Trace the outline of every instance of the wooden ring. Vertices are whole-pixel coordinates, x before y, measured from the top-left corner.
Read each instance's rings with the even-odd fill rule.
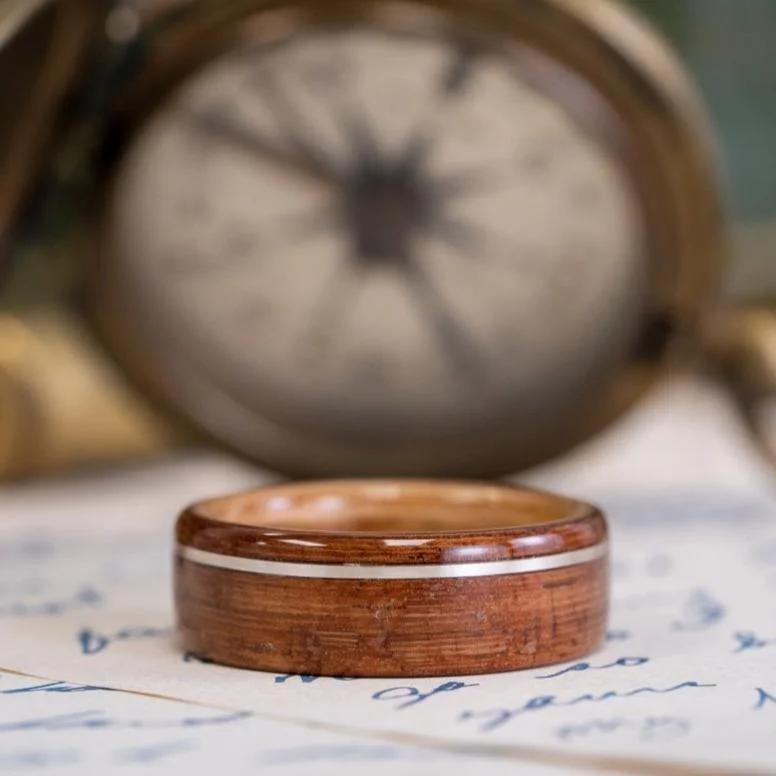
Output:
[[[175,588],[178,628],[184,650],[201,659],[231,666],[276,672],[349,677],[395,677],[468,675],[536,667],[581,658],[599,647],[604,637],[608,610],[608,547],[606,519],[596,507],[551,494],[498,484],[412,480],[353,480],[309,482],[275,486],[200,503],[185,510],[178,519]]]

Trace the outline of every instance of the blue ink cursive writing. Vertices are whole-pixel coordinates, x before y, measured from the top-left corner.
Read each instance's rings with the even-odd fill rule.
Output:
[[[565,741],[588,737],[592,735],[605,735],[617,733],[623,731],[634,733],[640,741],[648,741],[674,739],[686,734],[690,731],[691,726],[689,721],[685,719],[668,717],[649,717],[644,719],[636,719],[616,718],[603,720],[597,719],[582,723],[561,727],[555,732],[558,738]]]
[[[125,641],[135,641],[160,638],[165,638],[173,634],[171,628],[139,627],[137,628],[126,628],[109,635],[100,634],[89,628],[82,629],[77,636],[83,655],[94,655],[104,651],[113,643]]]
[[[88,685],[74,685],[60,681],[3,690],[0,690],[0,695],[12,695],[42,693],[73,693],[97,691],[112,691],[108,688]]]
[[[551,674],[541,675],[537,676],[538,679],[546,679],[555,678],[571,672],[578,672],[592,670],[604,670],[619,667],[637,667],[649,662],[649,658],[643,657],[623,657],[611,663],[599,666],[595,666],[585,662],[578,663]]]
[[[195,749],[197,745],[193,742],[173,742],[153,746],[137,747],[124,750],[118,752],[115,757],[116,761],[121,764],[145,764],[155,762]]]
[[[43,768],[53,766],[60,766],[73,765],[79,762],[80,754],[77,750],[46,751],[37,750],[33,751],[0,752],[0,772],[9,773]]]
[[[56,616],[66,612],[83,608],[94,608],[102,602],[102,597],[98,591],[90,586],[84,586],[71,597],[59,600],[34,603],[16,602],[0,606],[0,617],[19,617]]]
[[[516,717],[523,714],[553,707],[565,707],[587,702],[597,703],[617,699],[623,699],[648,694],[668,694],[688,689],[707,688],[714,688],[717,684],[705,684],[692,681],[688,681],[668,688],[643,687],[628,691],[609,691],[600,695],[586,694],[568,700],[564,700],[552,695],[540,696],[529,699],[524,705],[511,709],[495,709],[484,711],[467,711],[462,713],[459,718],[460,722],[475,721],[479,720],[483,722],[480,728],[480,732],[489,732],[502,726]]]
[[[320,763],[325,761],[346,762],[413,760],[427,760],[444,758],[447,754],[429,750],[400,747],[387,744],[322,744],[271,751],[261,755],[260,762],[265,765],[287,765],[305,763]]]
[[[752,632],[736,632],[733,637],[738,641],[738,646],[734,653],[737,654],[747,651],[765,648],[771,646],[776,646],[776,640],[768,640],[760,639],[757,635]]]
[[[683,619],[673,623],[672,628],[677,631],[699,631],[708,629],[723,619],[725,615],[725,607],[704,590],[697,590],[691,595],[684,608]]]
[[[421,703],[438,694],[457,691],[465,688],[479,686],[477,682],[469,684],[458,681],[450,681],[439,685],[428,692],[422,692],[417,687],[409,686],[403,686],[390,688],[376,692],[372,696],[373,700],[386,701],[405,700],[405,702],[396,706],[396,710],[402,710]]]
[[[761,688],[756,688],[756,692],[758,693],[758,700],[754,710],[760,710],[770,703],[776,704],[776,696],[770,694]]]
[[[285,675],[278,675],[274,677],[274,683],[279,684],[284,684],[290,680],[295,679],[299,679],[301,683],[308,684],[313,683],[321,679],[326,679],[336,681],[353,681],[357,679],[354,677],[323,677],[316,675],[292,674],[287,674]]]
[[[110,717],[99,709],[67,714],[9,722],[0,723],[0,733],[27,730],[37,730],[54,731],[76,729],[166,729],[189,728],[227,724],[252,716],[248,711],[213,717],[195,717],[170,720],[123,720]]]

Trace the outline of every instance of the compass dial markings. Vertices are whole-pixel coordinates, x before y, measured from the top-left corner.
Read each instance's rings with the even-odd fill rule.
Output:
[[[177,280],[186,279],[209,281],[215,273],[233,273],[237,270],[246,269],[253,272],[260,266],[270,260],[277,251],[300,246],[303,242],[313,240],[327,234],[337,227],[338,213],[336,209],[326,205],[308,211],[285,215],[275,219],[264,228],[259,224],[240,223],[224,230],[212,242],[219,250],[207,252],[200,246],[172,250],[162,260],[162,266],[175,274]],[[261,264],[256,261],[262,259]]]
[[[314,355],[321,357],[325,356],[324,350],[329,350],[340,332],[345,319],[359,289],[362,271],[357,264],[349,260],[339,260],[324,286],[319,292],[319,298],[307,318],[308,324],[303,339],[303,347],[307,361]]]
[[[451,58],[446,63],[437,81],[435,93],[431,95],[427,112],[418,122],[418,127],[399,155],[399,167],[413,170],[422,166],[431,150],[443,123],[449,103],[462,96],[473,75],[476,65],[478,51],[469,45],[461,44],[453,49]]]
[[[328,109],[334,123],[351,152],[351,174],[353,166],[376,168],[381,166],[384,161],[384,154],[381,150],[376,133],[364,108],[355,98],[357,73],[345,55],[340,50],[337,57],[338,63],[335,67],[338,74],[337,80],[325,79],[319,87],[325,100],[330,102]]]
[[[527,269],[529,274],[542,281],[546,275],[546,261],[539,249],[517,244],[510,245],[499,239],[486,228],[452,216],[442,216],[429,227],[429,234],[443,242],[453,250],[453,255],[478,265],[486,264],[502,267],[518,273],[525,273]]]
[[[329,186],[336,185],[339,172],[321,156],[308,153],[290,153],[275,142],[262,134],[254,128],[249,130],[234,119],[230,119],[213,110],[207,111],[188,109],[182,112],[182,118],[191,129],[244,153],[249,157],[273,164],[284,172],[295,172],[303,175],[309,180]]]
[[[344,141],[350,153],[347,162],[348,169],[357,163],[377,163],[381,157],[376,134],[366,113],[356,99],[358,74],[348,47],[347,36],[331,32],[332,40],[337,39],[337,49],[318,45],[314,38],[302,45],[296,63],[282,63],[278,65],[286,77],[286,86],[290,89],[292,84],[297,85],[294,106],[287,100],[287,107],[293,107],[293,111],[287,111],[286,121],[300,122],[304,119],[308,125],[315,124],[318,134],[324,135],[326,129],[333,129],[339,135],[337,139],[340,145]],[[322,136],[316,145],[323,154],[326,138]],[[265,95],[276,101],[276,95],[267,95],[265,84]],[[326,126],[320,126],[323,118]]]
[[[343,91],[333,97],[331,111],[335,122],[347,146],[350,150],[350,174],[352,175],[353,169],[362,168],[376,169],[384,165],[385,159],[384,154],[380,149],[375,133],[363,110],[359,107],[348,93]]]
[[[313,169],[325,173],[328,180],[341,180],[342,171],[334,167],[330,157],[319,140],[313,140],[303,128],[309,124],[288,96],[288,90],[281,88],[276,73],[272,73],[268,67],[257,67],[251,79],[251,84],[256,94],[270,109],[286,142],[297,156]]]
[[[415,261],[409,261],[403,266],[408,289],[416,300],[421,311],[439,339],[449,359],[457,366],[459,374],[469,381],[480,382],[486,373],[482,354],[469,333],[436,288],[425,268]]]

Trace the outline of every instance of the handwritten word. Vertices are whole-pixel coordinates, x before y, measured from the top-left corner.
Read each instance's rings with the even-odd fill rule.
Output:
[[[640,741],[668,740],[678,738],[688,733],[692,727],[687,719],[664,717],[649,717],[644,719],[634,719],[616,718],[605,720],[598,719],[574,725],[568,725],[560,728],[555,732],[558,738],[565,741],[588,737],[598,734],[607,735],[622,732],[633,732]]]
[[[599,695],[585,694],[566,701],[552,695],[533,697],[522,706],[514,709],[498,709],[481,712],[467,711],[460,715],[459,722],[465,722],[472,720],[486,720],[479,730],[483,732],[489,732],[502,726],[517,716],[530,712],[534,712],[553,707],[565,707],[587,702],[597,703],[617,699],[624,699],[646,694],[668,694],[689,689],[717,687],[717,684],[704,684],[693,681],[688,681],[681,684],[668,688],[663,689],[650,687],[644,687],[629,691],[609,691]]]
[[[31,751],[3,752],[0,756],[0,772],[9,773],[24,769],[30,769],[43,768],[49,766],[60,766],[77,764],[80,758],[80,753],[75,750],[46,751],[35,750]]]
[[[438,694],[443,693],[457,691],[465,688],[479,686],[478,683],[467,684],[459,681],[450,681],[439,685],[429,692],[425,693],[421,692],[418,688],[410,686],[403,686],[385,689],[377,692],[372,695],[372,700],[389,701],[406,699],[410,699],[396,707],[396,710],[402,710],[421,703]]]
[[[88,685],[72,685],[61,681],[57,681],[44,684],[28,686],[4,690],[0,690],[0,695],[10,695],[40,693],[73,693],[97,691],[113,691],[108,688]]]
[[[354,744],[356,745],[322,744],[271,751],[261,755],[261,765],[286,765],[306,763],[319,763],[325,761],[346,762],[408,760],[423,760],[438,759],[447,756],[444,752],[386,745]]]
[[[623,641],[627,640],[631,638],[631,633],[626,630],[611,630],[606,633],[606,642]]]
[[[751,632],[738,632],[734,634],[734,638],[739,642],[738,647],[733,654],[739,654],[746,651],[760,649],[772,646],[776,646],[776,640],[765,640],[761,639],[755,634]]]
[[[168,729],[201,727],[228,724],[251,716],[250,712],[241,712],[217,717],[185,718],[170,720],[122,720],[109,717],[102,710],[91,710],[49,717],[41,717],[12,722],[0,723],[0,733],[27,730],[36,730],[55,731],[77,729]]]
[[[760,710],[770,703],[776,703],[776,696],[770,694],[761,688],[756,688],[756,692],[758,693],[758,701],[755,707],[755,710]]]
[[[637,667],[649,662],[649,658],[643,657],[623,657],[611,663],[599,666],[595,666],[585,662],[578,663],[571,666],[550,674],[537,676],[538,679],[548,679],[558,677],[568,673],[592,670],[604,670],[619,667]]]
[[[290,680],[294,679],[298,679],[305,684],[309,684],[317,681],[323,678],[324,679],[338,681],[355,681],[356,677],[323,677],[315,675],[310,675],[289,674],[285,675],[279,675],[274,677],[274,683],[279,684],[284,684]]]
[[[693,593],[684,608],[683,620],[672,623],[672,629],[678,631],[699,631],[708,629],[724,618],[725,614],[725,607],[703,590],[698,590]]]
[[[84,586],[71,597],[64,599],[33,604],[18,602],[6,605],[0,606],[0,617],[17,617],[56,616],[66,612],[83,608],[92,608],[102,603],[102,597],[99,592],[90,586]]]
[[[168,628],[141,627],[122,629],[111,635],[102,635],[88,628],[82,629],[77,636],[83,655],[95,655],[105,650],[113,643],[124,641],[135,641],[159,638],[166,638],[172,634],[172,629]]]
[[[193,742],[173,742],[154,746],[138,747],[125,750],[118,752],[115,756],[116,761],[121,764],[151,763],[195,749],[197,745]]]

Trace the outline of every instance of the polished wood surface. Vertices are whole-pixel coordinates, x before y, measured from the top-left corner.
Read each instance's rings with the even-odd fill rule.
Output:
[[[411,481],[312,482],[266,488],[191,506],[178,518],[175,593],[181,648],[203,659],[234,666],[277,672],[343,676],[452,676],[515,670],[577,659],[595,650],[604,638],[608,608],[607,524],[599,509],[554,495],[490,483]],[[244,570],[222,567],[236,564]]]

